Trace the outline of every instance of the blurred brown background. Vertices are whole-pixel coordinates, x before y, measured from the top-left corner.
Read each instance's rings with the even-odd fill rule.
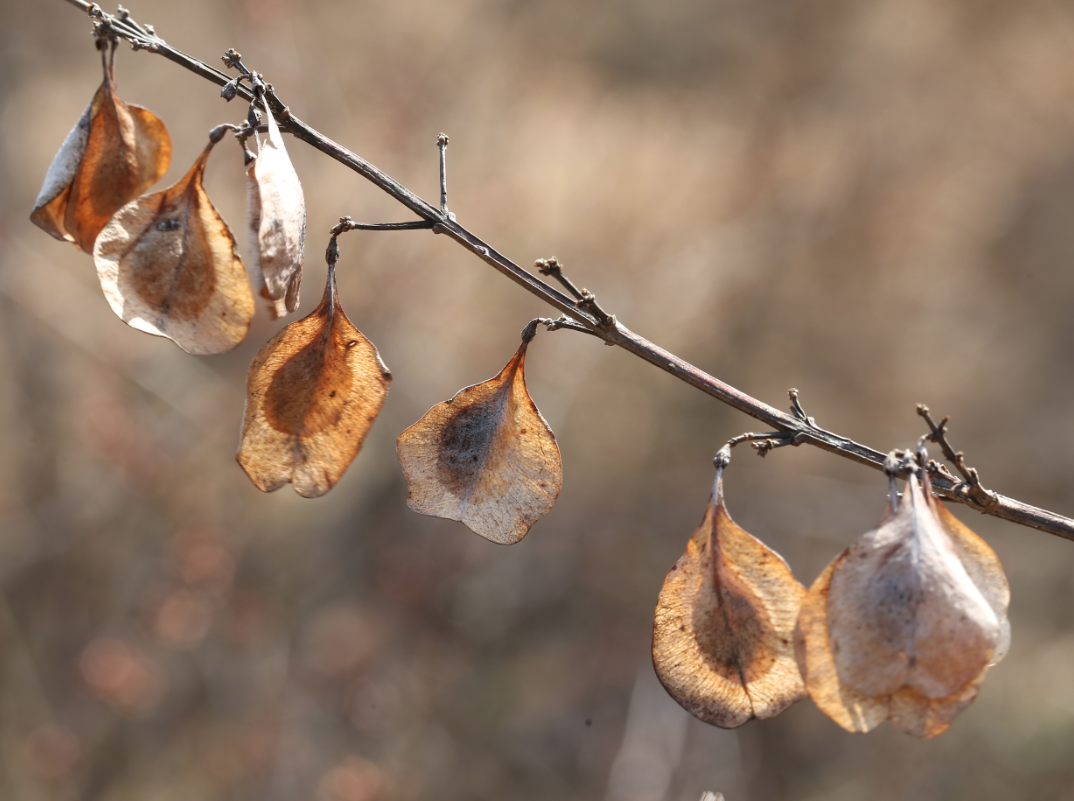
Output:
[[[9,799],[356,801],[419,799],[694,801],[708,788],[732,800],[1074,799],[1074,543],[958,511],[1002,556],[1011,581],[1014,648],[949,733],[919,743],[884,726],[868,736],[846,734],[806,701],[773,720],[726,732],[692,721],[656,684],[648,654],[655,595],[704,510],[717,446],[756,424],[632,357],[571,333],[540,334],[529,354],[529,388],[562,443],[566,483],[556,508],[516,547],[493,546],[453,523],[409,512],[393,438],[433,404],[500,369],[527,320],[548,310],[444,238],[423,233],[349,234],[342,240],[341,291],[349,316],[377,345],[396,377],[385,409],[354,466],[323,500],[257,492],[234,462],[247,363],[277,328],[261,311],[246,343],[228,355],[200,359],[122,325],[102,299],[90,259],[32,227],[27,218],[48,162],[101,80],[86,18],[62,0],[4,1],[0,125],[0,798]],[[751,394],[782,407],[792,385],[822,425],[881,449],[911,445],[922,432],[914,403],[954,415],[953,436],[992,489],[1074,516],[1074,5],[1063,0],[676,0],[399,2],[132,0],[134,15],[176,46],[213,63],[230,46],[267,77],[295,113],[431,200],[436,193],[437,133],[449,133],[450,204],[462,222],[522,264],[554,254],[628,326]],[[728,505],[739,523],[784,554],[804,584],[882,513],[883,477],[810,448],[737,456],[727,478]],[[117,65],[121,95],[163,117],[176,143],[169,183],[188,169],[212,125],[244,116],[209,84],[155,56],[121,49]],[[306,190],[310,227],[304,310],[319,296],[326,231],[342,213],[367,221],[408,217],[359,177],[296,142],[289,147]],[[209,164],[208,191],[242,237],[245,193],[239,148],[223,143]]]

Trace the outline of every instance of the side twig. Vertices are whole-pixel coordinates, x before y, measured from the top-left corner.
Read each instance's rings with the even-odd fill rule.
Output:
[[[633,332],[602,310],[591,293],[583,289],[567,296],[514,262],[457,222],[454,215],[446,211],[446,177],[442,184],[442,208],[434,206],[364,159],[320,133],[294,115],[277,96],[271,84],[264,85],[264,97],[278,119],[282,129],[359,174],[431,225],[433,233],[445,234],[505,276],[561,312],[571,324],[562,327],[577,327],[629,352],[694,387],[776,429],[799,444],[807,443],[877,470],[883,470],[885,454],[814,425],[795,401],[792,414],[784,413],[710,375]],[[225,94],[252,100],[255,93],[240,81],[167,44],[149,25],[138,25],[126,11],[113,16],[85,0],[65,0],[93,16],[101,32],[125,38],[136,49],[155,53],[220,86],[230,85]],[[961,483],[938,472],[932,484],[937,494],[999,518],[1074,540],[1074,520],[992,492],[987,503],[979,493],[960,491]],[[238,54],[230,50],[224,59],[227,66],[249,75]]]
[[[939,424],[935,423],[931,416],[929,408],[923,404],[918,404],[917,413],[927,422],[931,433],[924,438],[939,445],[946,459],[958,470],[963,480],[956,483],[955,490],[973,498],[974,502],[986,508],[996,502],[996,494],[985,489],[981,483],[977,470],[966,465],[963,451],[955,452],[948,441],[947,428],[951,416],[945,416]],[[942,476],[951,477],[949,471],[941,470],[936,466]],[[930,461],[930,468],[937,463]]]

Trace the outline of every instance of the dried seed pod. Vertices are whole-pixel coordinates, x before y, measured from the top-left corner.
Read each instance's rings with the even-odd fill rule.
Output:
[[[305,239],[306,212],[302,187],[286,150],[280,130],[267,103],[263,101],[268,129],[267,136],[259,141],[258,154],[248,168],[247,194],[248,201],[249,255],[251,270],[261,295],[269,301],[269,309],[274,318],[282,317],[298,308]]]
[[[508,545],[520,541],[535,522],[552,508],[562,485],[562,464],[556,439],[525,388],[524,367],[529,340],[525,335],[521,346],[501,372],[492,379],[460,390],[454,397],[431,408],[422,419],[404,431],[397,440],[397,450],[409,488],[408,504],[415,512],[459,521],[491,542]]]
[[[334,262],[330,264],[326,289],[320,304],[310,315],[287,326],[260,351],[249,368],[245,414],[237,460],[257,487],[268,493],[290,482],[302,497],[317,497],[329,491],[354,459],[385,400],[391,377],[373,344],[348,320],[337,299]]]
[[[792,636],[805,588],[795,580],[785,560],[732,521],[724,502],[721,469],[718,473],[712,497],[703,520],[688,543],[686,552],[666,576],[656,608],[653,638],[653,659],[658,677],[675,700],[700,720],[725,728],[738,727],[753,718],[770,718],[806,695],[795,659]]]
[[[946,512],[911,473],[906,494],[895,510],[890,507],[878,527],[867,533],[830,564],[806,595],[795,634],[796,651],[809,694],[824,712],[849,731],[868,731],[889,717],[903,732],[925,738],[942,733],[975,697],[987,668],[1010,640],[1006,618],[1007,590],[1001,567],[992,550]]]
[[[1010,622],[1007,613],[1010,600],[1010,589],[1000,561],[993,550],[979,537],[960,521],[935,497],[930,492],[926,498],[951,541],[965,570],[999,620],[1000,631],[989,666],[997,664],[1006,656],[1011,644]]]
[[[113,311],[132,327],[155,335],[167,337],[192,354],[216,354],[232,349],[245,337],[255,309],[243,263],[235,251],[235,240],[203,188],[203,177],[209,153],[224,131],[217,129],[189,172],[172,187],[137,199],[120,209],[98,236],[93,254],[104,293]]]
[[[163,123],[143,107],[125,104],[115,92],[114,61],[102,52],[104,79],[99,89],[53,159],[31,214],[31,221],[56,238],[72,242],[83,251],[92,252],[96,237],[115,212],[154,184],[167,171],[171,153],[170,137]]]

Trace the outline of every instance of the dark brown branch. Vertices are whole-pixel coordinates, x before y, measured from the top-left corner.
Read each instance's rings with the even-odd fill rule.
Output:
[[[886,457],[883,453],[816,426],[792,394],[792,414],[784,413],[717,379],[629,330],[597,305],[591,294],[581,289],[578,298],[570,298],[504,256],[460,224],[446,209],[446,186],[442,186],[443,210],[429,203],[367,161],[323,135],[292,114],[268,84],[264,91],[265,99],[279,119],[281,127],[319,151],[357,172],[431,225],[434,233],[447,235],[501,273],[564,314],[570,322],[560,327],[581,327],[611,345],[618,346],[696,388],[787,435],[796,444],[806,443],[881,471]],[[133,47],[156,53],[218,85],[233,84],[236,94],[252,101],[254,93],[240,81],[168,45],[148,26],[140,26],[128,15],[113,16],[82,0],[65,0],[91,14],[112,33],[130,41]],[[944,497],[990,515],[1074,540],[1074,520],[992,492],[987,505],[970,493],[958,490],[962,483],[939,473],[932,482],[934,491]],[[245,71],[237,54],[228,64]]]

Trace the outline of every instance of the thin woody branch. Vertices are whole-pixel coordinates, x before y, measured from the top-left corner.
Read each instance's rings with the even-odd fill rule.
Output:
[[[265,99],[278,118],[281,128],[364,177],[426,222],[434,233],[446,235],[495,269],[564,314],[569,322],[558,327],[582,328],[611,345],[618,346],[707,394],[778,430],[796,444],[807,443],[877,470],[883,470],[885,454],[815,425],[796,401],[789,415],[715,378],[626,328],[597,305],[594,297],[584,289],[571,298],[517,264],[457,222],[446,206],[446,179],[441,183],[441,207],[431,204],[364,159],[320,133],[294,115],[276,95],[270,83],[263,86]],[[149,25],[138,25],[125,10],[114,16],[83,0],[65,0],[96,18],[100,30],[128,40],[134,49],[144,49],[164,57],[215,84],[233,87],[235,95],[252,101],[256,94],[241,81],[167,44]],[[1074,520],[992,492],[988,504],[977,493],[965,491],[965,483],[939,472],[931,483],[935,493],[989,515],[1074,540]],[[238,69],[248,79],[249,74],[237,53],[231,50],[225,60],[228,66]],[[439,146],[443,155],[446,141]],[[442,179],[447,172],[442,165]]]
[[[426,220],[383,223],[368,223],[355,221],[349,217],[341,217],[338,224],[329,231],[333,236],[346,231],[361,230],[384,231],[397,230],[414,230],[431,229],[435,223]]]

